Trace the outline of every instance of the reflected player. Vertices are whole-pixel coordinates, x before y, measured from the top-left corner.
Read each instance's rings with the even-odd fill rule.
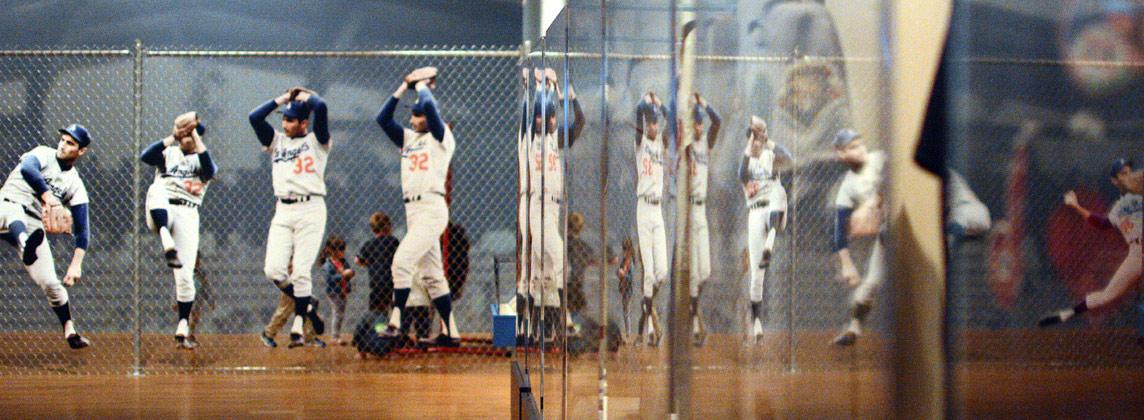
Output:
[[[750,279],[749,293],[751,312],[752,335],[757,345],[763,341],[762,325],[766,272],[769,267],[777,232],[784,224],[787,207],[787,194],[779,179],[778,172],[793,165],[793,157],[789,151],[769,138],[766,121],[752,115],[748,132],[747,145],[739,167],[739,178],[744,190],[748,212],[748,240]]]
[[[706,337],[706,330],[700,311],[700,300],[704,285],[711,275],[709,230],[706,209],[709,155],[717,140],[721,126],[721,119],[719,115],[698,92],[691,94],[692,141],[686,146],[684,151],[687,155],[690,181],[690,259],[691,278],[690,287],[690,312],[693,330],[693,341],[696,346],[702,346]],[[706,141],[702,140],[705,113],[711,124],[706,130]]]
[[[649,91],[641,100],[636,109],[636,126],[637,204],[636,208],[637,236],[643,276],[643,310],[639,324],[640,334],[646,334],[649,346],[657,346],[662,335],[653,302],[661,285],[667,280],[668,272],[666,232],[661,204],[664,192],[664,163],[667,150],[666,139],[674,139],[674,133],[670,130],[674,124],[666,123],[666,132],[661,132],[660,121],[666,121],[667,110],[654,92]]]
[[[545,323],[544,327],[545,335],[554,334],[561,318],[559,308],[566,307],[563,301],[564,275],[564,240],[562,236],[560,215],[563,198],[563,147],[571,148],[581,133],[584,123],[584,115],[573,88],[569,86],[568,96],[573,109],[573,120],[565,140],[565,127],[557,125],[557,102],[564,100],[558,87],[555,70],[550,68],[535,77],[544,83],[536,88],[529,148],[531,157],[529,178],[530,184],[529,218],[531,288],[530,293],[533,304],[543,302]]]
[[[848,346],[854,345],[861,334],[861,325],[871,309],[873,294],[884,280],[885,274],[881,233],[882,229],[881,187],[886,156],[882,151],[868,152],[862,136],[854,129],[843,129],[836,134],[833,143],[838,159],[848,167],[838,191],[835,202],[837,214],[834,235],[834,251],[840,262],[840,277],[847,286],[855,288],[850,301],[851,318],[846,329],[831,342],[835,345]],[[849,251],[849,238],[875,236],[873,249],[869,257],[867,273],[861,278]]]
[[[142,153],[140,158],[144,163],[156,167],[156,173],[153,183],[148,189],[146,203],[148,227],[160,236],[166,262],[174,272],[176,302],[178,314],[175,336],[177,348],[190,350],[197,346],[196,342],[188,339],[190,332],[189,320],[195,299],[194,275],[199,243],[199,208],[202,204],[208,184],[218,170],[202,140],[205,130],[196,112],[188,112],[177,117],[171,135],[148,146]]]
[[[1065,322],[1086,311],[1099,309],[1118,300],[1137,288],[1141,281],[1141,265],[1144,260],[1141,251],[1141,235],[1144,228],[1142,196],[1129,190],[1133,175],[1133,162],[1124,158],[1118,158],[1111,164],[1110,175],[1112,184],[1117,187],[1121,195],[1106,216],[1095,213],[1083,207],[1078,203],[1076,193],[1070,190],[1064,194],[1064,204],[1074,210],[1088,223],[1100,229],[1119,229],[1128,247],[1128,254],[1107,284],[1103,289],[1089,293],[1074,307],[1061,310],[1041,319],[1037,325],[1044,327]]]
[[[66,288],[77,284],[82,276],[82,266],[90,240],[88,205],[89,197],[84,184],[75,166],[80,158],[88,152],[92,139],[87,129],[78,123],[59,130],[60,136],[57,148],[39,146],[21,156],[20,163],[10,174],[0,190],[0,225],[7,230],[5,239],[20,250],[25,268],[32,279],[44,292],[63,329],[64,337],[71,349],[81,349],[89,346],[91,342],[78,334],[71,318],[69,296]],[[45,233],[70,233],[74,236],[75,249],[62,284],[56,273],[50,245],[45,239]]]

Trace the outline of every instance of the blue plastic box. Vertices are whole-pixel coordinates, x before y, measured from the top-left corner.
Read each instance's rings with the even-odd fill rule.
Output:
[[[493,335],[492,342],[495,347],[510,348],[516,346],[516,315],[501,315],[497,304],[491,304],[490,307],[493,319],[492,325],[493,327]]]

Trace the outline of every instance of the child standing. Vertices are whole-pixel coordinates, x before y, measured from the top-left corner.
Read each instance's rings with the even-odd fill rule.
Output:
[[[351,288],[351,281],[355,274],[345,259],[346,243],[339,235],[329,235],[315,265],[321,265],[322,271],[326,277],[326,292],[331,304],[331,316],[333,327],[332,335],[338,345],[347,345],[348,341],[342,339],[340,334],[345,315],[346,304]]]

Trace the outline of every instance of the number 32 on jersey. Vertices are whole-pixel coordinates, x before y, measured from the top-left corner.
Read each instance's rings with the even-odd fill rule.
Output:
[[[314,160],[312,156],[304,156],[294,159],[295,163],[293,171],[294,174],[309,173],[315,173],[314,167]]]

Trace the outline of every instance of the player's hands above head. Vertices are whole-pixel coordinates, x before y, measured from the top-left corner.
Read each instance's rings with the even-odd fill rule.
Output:
[[[1063,201],[1065,205],[1074,208],[1079,207],[1079,204],[1076,193],[1071,190],[1065,193],[1063,197]]]
[[[310,96],[314,93],[312,90],[299,86],[291,88],[287,91],[288,98],[288,102],[293,101],[304,101],[308,100]]]

